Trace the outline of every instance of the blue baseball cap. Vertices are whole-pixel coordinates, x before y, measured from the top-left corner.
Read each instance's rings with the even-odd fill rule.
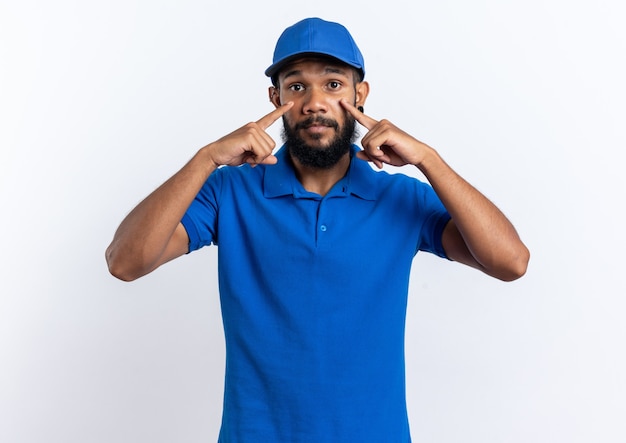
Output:
[[[332,57],[360,71],[361,75],[365,76],[364,59],[354,40],[346,28],[340,24],[323,20],[319,18],[307,18],[285,29],[277,41],[273,57],[273,64],[264,72],[267,77],[274,77],[284,65],[298,58],[308,55],[320,55]]]

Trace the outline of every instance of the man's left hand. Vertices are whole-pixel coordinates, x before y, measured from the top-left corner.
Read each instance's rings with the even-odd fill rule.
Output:
[[[357,157],[363,160],[373,162],[379,169],[385,164],[400,166],[411,164],[419,167],[427,153],[433,149],[424,144],[386,120],[377,121],[360,111],[344,98],[340,102],[346,111],[368,130],[367,134],[363,137],[361,143],[364,150],[357,152]]]

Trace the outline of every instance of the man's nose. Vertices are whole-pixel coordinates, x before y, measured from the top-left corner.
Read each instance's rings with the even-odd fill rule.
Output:
[[[304,114],[313,113],[326,112],[328,107],[327,97],[321,89],[317,88],[312,88],[307,91],[307,93],[303,109]]]

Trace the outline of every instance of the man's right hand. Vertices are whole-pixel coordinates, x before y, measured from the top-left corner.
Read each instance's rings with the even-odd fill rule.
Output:
[[[249,123],[213,143],[207,145],[204,149],[208,151],[208,155],[216,167],[223,165],[236,166],[247,163],[253,166],[260,164],[274,164],[278,161],[272,153],[276,144],[266,131],[271,125],[293,106],[293,102],[289,102],[274,110],[257,121]]]

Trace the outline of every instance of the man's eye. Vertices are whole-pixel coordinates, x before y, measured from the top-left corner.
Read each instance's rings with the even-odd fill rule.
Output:
[[[331,81],[333,82],[330,82],[328,86],[329,86],[330,89],[338,89],[341,85],[340,83],[336,81]]]
[[[302,85],[300,84],[293,84],[295,85],[291,85],[290,88],[292,91],[297,92],[302,91],[304,89]]]

